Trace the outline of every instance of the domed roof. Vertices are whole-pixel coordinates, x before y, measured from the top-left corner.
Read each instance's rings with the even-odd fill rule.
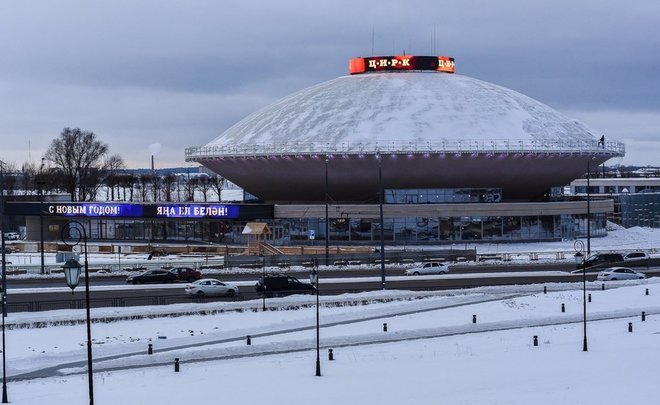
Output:
[[[497,85],[461,75],[423,72],[375,73],[341,77],[302,90],[284,98],[244,118],[206,146],[223,146],[309,143],[313,142],[337,146],[343,143],[361,143],[367,148],[376,147],[379,142],[415,143],[447,141],[452,143],[463,140],[511,140],[551,142],[580,141],[594,141],[594,131],[580,122],[567,117],[548,106],[520,93]]]

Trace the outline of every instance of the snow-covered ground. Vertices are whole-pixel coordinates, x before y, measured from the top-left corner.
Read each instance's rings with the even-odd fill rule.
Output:
[[[660,279],[607,283],[604,292],[598,282],[586,285],[593,301],[587,304],[589,351],[583,353],[583,294],[580,283],[547,284],[548,293],[543,295],[543,285],[503,286],[436,292],[386,291],[321,297],[320,317],[321,377],[314,376],[316,337],[315,297],[297,296],[267,300],[269,311],[261,312],[261,301],[223,302],[150,307],[93,309],[94,390],[96,404],[256,403],[285,404],[407,404],[430,403],[465,404],[658,404],[655,369],[660,359]],[[67,310],[35,313],[10,313],[7,318],[6,351],[9,401],[14,404],[87,404],[85,311]],[[613,250],[640,234],[637,247],[649,251],[660,246],[654,230],[635,229],[611,232],[609,237],[592,240],[592,250]],[[541,244],[526,245],[519,252],[541,251]],[[181,372],[173,372],[174,358],[180,358]],[[333,348],[335,361],[328,361],[327,349]],[[154,355],[146,355],[148,344],[153,344]],[[533,346],[533,336],[538,336],[539,347]],[[251,334],[252,344],[246,346],[246,336]],[[514,253],[517,245],[506,245]],[[634,332],[627,332],[630,321]]]
[[[660,353],[656,350],[660,328],[660,280],[650,279],[632,282],[609,283],[604,292],[595,284],[588,286],[593,301],[588,304],[589,352],[582,353],[582,292],[577,283],[566,286],[572,290],[542,292],[542,286],[481,288],[463,291],[426,293],[388,291],[320,298],[322,377],[314,377],[315,347],[315,312],[313,297],[293,297],[268,300],[279,310],[260,312],[260,302],[193,304],[187,307],[191,312],[206,308],[206,316],[202,314],[93,323],[96,404],[183,403],[253,403],[261,400],[276,404],[304,403],[310,400],[317,404],[355,403],[550,404],[657,403],[654,372]],[[54,311],[50,313],[10,314],[9,323],[34,326],[7,330],[8,377],[61,364],[56,376],[8,382],[11,404],[59,404],[86,403],[85,324],[66,325],[65,319],[82,319],[82,311]],[[93,318],[136,312],[137,308],[92,310]],[[143,313],[181,310],[181,305],[141,309]],[[173,373],[173,358],[181,358],[181,373]],[[333,348],[335,361],[327,361],[327,348]],[[147,343],[154,344],[154,355],[146,355]],[[602,383],[615,374],[617,384]],[[539,336],[539,348],[532,345],[534,335]],[[246,346],[246,335],[252,335],[252,345]],[[640,320],[642,310],[648,314],[645,323]],[[628,322],[633,322],[634,333],[628,333]]]

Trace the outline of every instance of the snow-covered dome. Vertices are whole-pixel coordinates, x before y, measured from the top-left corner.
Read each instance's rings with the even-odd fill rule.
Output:
[[[302,90],[284,98],[250,115],[228,129],[206,147],[223,147],[240,145],[297,144],[317,143],[338,146],[344,143],[361,144],[371,150],[380,143],[397,143],[454,142],[464,140],[502,140],[556,142],[575,141],[595,141],[595,133],[581,122],[568,118],[550,107],[518,92],[493,84],[465,76],[430,72],[376,73],[341,77]]]
[[[582,123],[566,117],[548,106],[515,91],[465,76],[435,72],[406,71],[369,73],[342,77],[307,88],[282,99],[244,118],[207,145],[186,148],[186,160],[200,163],[265,201],[323,201],[327,192],[337,201],[371,201],[380,192],[374,175],[382,172],[383,189],[477,189],[496,188],[502,190],[503,199],[509,201],[527,201],[541,198],[552,187],[564,185],[583,174],[589,165],[594,167],[615,156],[624,156],[624,144],[602,138]]]

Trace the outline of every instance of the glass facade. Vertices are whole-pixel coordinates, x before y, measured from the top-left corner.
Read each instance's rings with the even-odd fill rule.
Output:
[[[617,210],[620,217],[620,224],[626,228],[635,226],[639,226],[656,228],[660,227],[660,193],[640,193],[636,194],[622,194],[615,197],[615,210]]]
[[[498,188],[468,189],[451,188],[449,189],[405,189],[385,190],[385,203],[390,204],[415,204],[438,203],[497,203],[502,201],[502,190]]]
[[[384,238],[388,243],[415,244],[474,242],[561,240],[586,236],[586,215],[558,215],[554,216],[473,216],[451,217],[412,217],[386,218],[384,222]],[[165,242],[183,242],[190,241],[235,244],[246,244],[248,239],[242,232],[248,220],[165,220],[147,219],[141,220],[85,219],[90,240],[111,240]],[[270,244],[283,245],[315,244],[326,239],[325,218],[265,219],[272,233],[265,238]],[[329,220],[329,237],[331,241],[340,243],[373,244],[379,242],[381,225],[378,219],[344,217]],[[591,236],[606,235],[606,214],[592,214],[591,227]]]
[[[327,232],[330,241],[337,243],[374,244],[379,242],[382,228],[385,241],[391,244],[430,244],[464,242],[533,241],[570,239],[587,236],[587,215],[475,216],[429,216],[385,218],[383,225],[378,218],[353,218],[344,214],[337,218],[329,218],[327,230],[325,218],[292,218],[259,220],[267,223],[272,233],[264,239],[273,245],[292,245],[324,243]],[[142,219],[138,220],[104,219],[90,219],[90,239],[101,239],[173,242],[195,241],[232,244],[246,244],[249,238],[241,233],[249,220],[213,219]],[[459,204],[482,203],[498,204],[502,200],[501,189],[495,188],[475,189],[403,189],[386,191],[385,204],[421,204],[455,203]],[[592,236],[606,235],[606,214],[593,214],[590,223]],[[649,202],[643,201],[643,207],[649,207]]]

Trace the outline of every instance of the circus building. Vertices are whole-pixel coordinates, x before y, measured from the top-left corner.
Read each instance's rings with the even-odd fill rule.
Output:
[[[561,195],[563,187],[597,165],[626,153],[623,144],[605,140],[592,129],[538,101],[510,89],[455,73],[455,59],[442,56],[404,56],[361,57],[350,60],[348,75],[309,87],[282,99],[244,118],[206,145],[186,148],[186,161],[196,161],[241,187],[250,199],[274,206],[274,218],[270,219],[274,243],[325,236],[326,203],[330,240],[370,243],[378,239],[381,205],[385,237],[389,243],[496,240],[551,240],[578,236],[586,232],[587,203],[583,200],[570,200]],[[614,209],[611,199],[590,200],[592,235],[605,234],[605,216]]]

